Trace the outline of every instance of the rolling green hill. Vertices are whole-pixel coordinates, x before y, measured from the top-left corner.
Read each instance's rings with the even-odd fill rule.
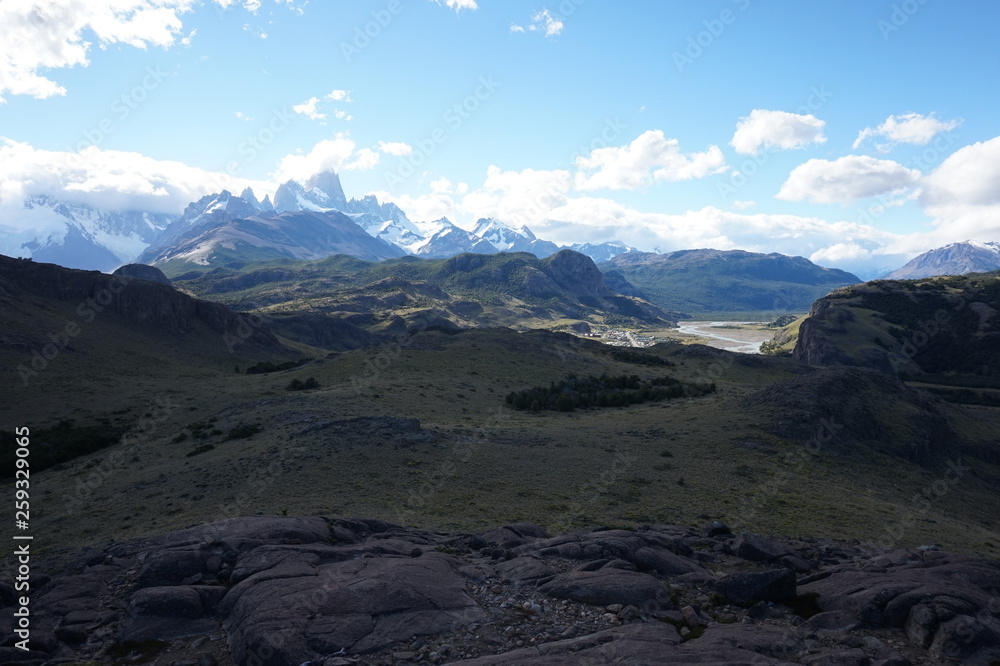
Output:
[[[623,293],[627,293],[623,280],[636,288],[635,293],[661,308],[705,315],[715,312],[804,312],[816,300],[838,287],[862,282],[855,275],[839,270],[820,267],[801,257],[792,257],[779,254],[759,254],[739,250],[729,251],[699,249],[660,254],[633,252],[623,254],[600,264],[601,270],[610,275],[608,282]]]
[[[589,324],[672,326],[683,313],[666,312],[638,298],[621,295],[609,289],[596,265],[585,255],[566,250],[541,260],[528,253],[466,254],[439,260],[406,257],[374,263],[340,255],[313,262],[282,261],[175,274],[175,283],[197,295],[275,317],[304,313],[332,315],[372,331],[395,333],[417,325],[443,325],[447,327],[509,326],[517,328],[565,328],[585,322]]]

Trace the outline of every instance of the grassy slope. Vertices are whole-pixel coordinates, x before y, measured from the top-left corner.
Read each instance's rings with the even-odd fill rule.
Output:
[[[37,528],[49,550],[152,534],[234,514],[327,514],[376,517],[433,528],[475,530],[513,520],[532,520],[555,530],[595,523],[632,526],[653,522],[698,524],[719,517],[739,528],[760,532],[884,540],[886,526],[906,517],[910,499],[941,476],[884,455],[837,455],[830,449],[802,462],[795,455],[805,444],[773,436],[767,415],[736,407],[740,396],[802,371],[801,366],[780,358],[728,363],[725,355],[699,347],[663,346],[656,351],[679,365],[664,370],[615,362],[604,348],[566,338],[555,340],[534,334],[481,330],[453,336],[431,331],[401,340],[401,345],[349,352],[273,375],[238,376],[222,364],[205,365],[180,357],[171,369],[128,366],[143,388],[130,399],[135,418],[148,396],[163,392],[175,407],[154,433],[124,453],[125,462],[98,480],[79,513],[68,515],[63,506],[108,458],[109,450],[38,475]],[[570,373],[604,373],[671,374],[689,380],[714,379],[720,390],[709,397],[599,411],[533,414],[502,409],[505,393],[559,379]],[[976,475],[968,474],[904,532],[900,544],[933,543],[997,555],[1000,536],[992,509],[997,466],[978,462]],[[46,422],[80,410],[97,415],[120,407],[125,393],[80,393],[81,366],[66,364],[45,399],[32,406],[20,397],[10,404],[4,418],[22,423]],[[311,419],[342,419],[375,415],[415,417],[439,439],[421,444],[346,436],[331,428],[303,434]],[[208,439],[216,448],[198,456],[185,457],[201,441],[175,441],[186,426],[211,420],[223,432],[242,424],[262,422],[264,431],[246,440]],[[1000,423],[1000,409],[955,407],[954,415],[986,434]],[[292,378],[317,378],[319,390],[291,393],[283,389]],[[93,379],[111,387],[121,383],[105,371]]]
[[[770,341],[769,350],[765,353],[781,356],[789,356],[794,349],[798,336],[801,325],[808,315],[803,315],[798,317],[791,323],[777,330]]]

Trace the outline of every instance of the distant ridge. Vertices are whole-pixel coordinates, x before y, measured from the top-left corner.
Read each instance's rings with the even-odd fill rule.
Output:
[[[599,265],[616,291],[638,295],[663,309],[690,312],[776,311],[787,312],[805,312],[815,300],[839,287],[862,282],[857,276],[841,270],[821,267],[802,257],[792,257],[776,253],[764,254],[735,250],[696,249],[660,254],[637,252],[621,254]]]
[[[915,279],[946,275],[961,275],[974,272],[987,272],[1000,269],[1000,242],[984,242],[973,240],[967,240],[931,250],[916,257],[902,267],[888,274],[887,279]]]

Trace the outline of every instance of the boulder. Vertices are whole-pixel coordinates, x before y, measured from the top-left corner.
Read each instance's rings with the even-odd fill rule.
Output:
[[[540,593],[556,598],[567,599],[591,605],[604,606],[612,604],[631,605],[647,611],[676,608],[670,601],[670,589],[665,583],[648,574],[614,569],[602,569],[594,572],[575,571],[558,575],[552,580],[539,588]]]
[[[738,557],[756,562],[771,563],[776,561],[785,556],[794,554],[789,547],[778,541],[750,534],[740,534],[734,541],[732,547],[734,554]]]
[[[764,572],[743,572],[731,574],[719,580],[716,585],[718,592],[735,604],[746,605],[761,601],[782,602],[786,603],[794,601],[796,597],[796,580],[795,573],[787,568]]]

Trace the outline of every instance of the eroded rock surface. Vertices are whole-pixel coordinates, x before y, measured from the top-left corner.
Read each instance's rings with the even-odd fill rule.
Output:
[[[709,664],[861,664],[885,666],[955,663],[989,666],[1000,660],[1000,563],[923,548],[888,552],[826,540],[792,540],[733,533],[715,524],[703,530],[657,525],[632,531],[594,528],[557,536],[526,523],[506,525],[478,534],[442,534],[365,519],[252,517],[194,527],[155,539],[115,545],[84,557],[66,573],[34,581],[31,651],[14,649],[12,594],[1,588],[0,631],[9,635],[0,650],[0,663],[35,664],[82,663],[190,666],[330,666],[457,663],[466,665]]]

